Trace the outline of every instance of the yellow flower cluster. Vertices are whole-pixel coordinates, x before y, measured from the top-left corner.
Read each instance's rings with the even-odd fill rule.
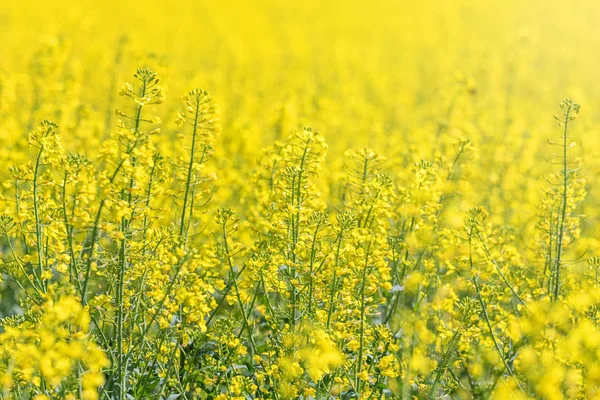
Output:
[[[104,382],[103,370],[110,365],[102,349],[88,333],[90,317],[88,312],[76,297],[66,294],[54,293],[52,287],[40,304],[35,306],[23,317],[4,320],[3,331],[0,335],[0,369],[2,376],[3,395],[7,397],[26,398],[34,395],[38,398],[54,398],[58,396],[69,398],[98,399],[98,389]]]

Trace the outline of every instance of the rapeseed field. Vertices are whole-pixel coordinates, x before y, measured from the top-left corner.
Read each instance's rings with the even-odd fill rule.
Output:
[[[0,13],[0,399],[236,399],[600,399],[600,4],[595,0],[413,0],[337,1],[79,0],[3,0]]]

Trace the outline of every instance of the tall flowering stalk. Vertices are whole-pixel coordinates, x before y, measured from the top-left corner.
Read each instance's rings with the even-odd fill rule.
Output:
[[[576,239],[579,234],[578,226],[582,217],[574,213],[585,195],[585,180],[578,176],[581,160],[569,157],[569,149],[575,147],[575,142],[570,140],[569,131],[569,124],[577,118],[580,110],[580,105],[566,99],[559,103],[564,115],[555,118],[563,129],[562,142],[558,144],[550,142],[560,148],[561,152],[556,161],[562,169],[549,180],[549,187],[545,192],[541,205],[542,210],[538,227],[543,236],[543,241],[540,245],[545,259],[544,274],[545,285],[548,293],[556,301],[559,297],[564,279],[564,269],[565,265],[564,254],[569,243]]]

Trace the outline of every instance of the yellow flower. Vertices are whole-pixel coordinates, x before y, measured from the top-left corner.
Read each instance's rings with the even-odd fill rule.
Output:
[[[357,375],[358,378],[364,381],[368,381],[370,377],[369,378],[369,373],[366,371],[364,370],[360,372]]]

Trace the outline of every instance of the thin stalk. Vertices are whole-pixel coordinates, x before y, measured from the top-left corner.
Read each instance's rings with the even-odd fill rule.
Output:
[[[554,300],[558,299],[560,288],[561,260],[563,249],[563,242],[565,225],[568,203],[568,172],[567,149],[567,139],[569,116],[572,107],[568,105],[565,113],[563,137],[563,187],[560,213],[558,229],[556,249],[556,253],[554,291],[553,296]]]
[[[320,225],[320,221],[316,226],[311,247],[311,252],[309,272],[309,289],[308,302],[309,300],[308,307],[308,314],[310,315],[312,311],[313,295],[313,279],[314,281],[313,273],[313,269],[315,258],[315,252],[317,237],[319,231]]]
[[[527,308],[526,304],[519,295],[503,273],[500,268],[500,267],[492,256],[487,246],[481,236],[480,232],[476,228],[475,230],[477,235],[487,255],[490,259],[495,267],[496,270],[501,277],[504,282],[513,294],[522,305]],[[471,240],[471,238],[468,239]]]
[[[197,136],[197,130],[199,115],[200,114],[199,105],[200,100],[197,96],[196,101],[196,109],[193,128],[191,149],[190,150],[190,158],[188,167],[187,178],[185,188],[184,202],[183,203],[179,234],[182,238],[185,230],[185,221],[189,194],[191,186],[191,181],[193,170],[194,159],[195,155],[195,151]],[[184,245],[186,244],[184,241]]]
[[[454,347],[459,338],[461,334],[460,330],[458,328],[454,333],[449,343],[448,348],[446,352],[442,358],[439,365],[438,364],[436,375],[429,392],[427,399],[433,399],[434,397],[435,389],[441,377],[442,373],[443,373],[450,358],[452,351],[454,351]]]
[[[85,276],[83,285],[82,290],[82,302],[84,305],[88,303],[86,297],[89,282],[93,257],[94,248],[97,240],[100,220],[102,212],[106,202],[106,199],[102,199],[99,206],[92,229],[92,234],[90,243]],[[116,178],[125,161],[124,157],[117,166],[114,172],[109,181],[109,184],[112,184]]]
[[[343,238],[343,230],[339,233],[335,261],[334,265],[332,286],[331,287],[330,300],[327,321],[327,330],[329,330],[331,322],[331,319],[335,309],[335,299],[337,280],[337,273],[336,269],[338,265],[341,247],[342,242]]]
[[[79,272],[75,255],[72,235],[73,233],[73,228],[68,219],[67,205],[66,200],[66,189],[68,176],[68,172],[65,172],[62,188],[62,203],[64,218],[64,223],[69,247],[70,263],[70,267],[69,272],[70,282],[74,283],[78,288],[81,294],[81,284],[79,280]]]
[[[242,330],[246,329],[249,341],[251,343],[253,351],[256,353],[257,352],[257,348],[252,334],[252,330],[246,315],[244,306],[236,279],[240,275],[236,275],[231,258],[229,255],[229,247],[227,237],[228,237],[226,225],[224,222],[223,227],[223,237],[226,257],[228,266],[229,266],[230,275],[238,304],[242,313],[243,323]]]
[[[360,309],[361,314],[360,319],[360,344],[357,362],[356,371],[356,375],[360,373],[362,369],[362,363],[364,348],[364,339],[365,311],[366,307],[365,302],[365,291],[369,256],[369,252],[367,248],[365,259],[365,265],[363,270],[361,286],[360,293],[361,304]],[[355,385],[359,397],[360,399],[361,386],[361,382],[357,375]]]
[[[40,221],[39,209],[38,188],[38,174],[44,149],[43,144],[39,150],[35,165],[33,177],[33,197],[34,213],[36,229],[36,244],[38,260],[39,278],[41,285],[41,289],[45,292],[45,286],[43,281],[41,278],[43,273],[42,236],[42,229]],[[35,270],[33,270],[33,271],[35,276]]]
[[[493,331],[489,316],[487,309],[487,305],[484,300],[480,290],[480,288],[475,275],[473,272],[474,268],[472,253],[472,239],[469,235],[469,262],[472,278],[471,278],[475,288],[476,292],[484,317],[487,327],[495,347],[509,375],[513,377],[515,381],[521,392],[525,393],[513,371],[509,364],[507,362],[504,354]]]

